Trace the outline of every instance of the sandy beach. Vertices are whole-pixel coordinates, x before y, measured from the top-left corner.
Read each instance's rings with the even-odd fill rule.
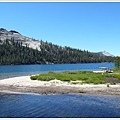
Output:
[[[0,94],[9,93],[28,93],[45,94],[66,94],[70,93],[74,94],[83,94],[106,95],[120,95],[120,84],[113,85],[109,85],[109,87],[107,87],[107,84],[101,84],[97,85],[89,84],[74,84],[66,82],[64,82],[57,80],[52,80],[48,82],[46,81],[42,81],[32,80],[31,81],[30,76],[22,76],[18,77],[9,78],[1,80],[0,81]]]

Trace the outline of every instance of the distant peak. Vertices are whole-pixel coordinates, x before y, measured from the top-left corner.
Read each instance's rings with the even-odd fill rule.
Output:
[[[114,55],[113,55],[108,52],[104,50],[105,51],[98,52],[100,55],[105,56],[110,56],[114,57]]]
[[[6,29],[2,28],[0,28],[0,31],[8,31]]]

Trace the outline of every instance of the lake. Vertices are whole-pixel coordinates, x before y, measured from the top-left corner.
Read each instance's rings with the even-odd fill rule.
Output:
[[[90,63],[86,64],[61,64],[45,65],[1,65],[0,68],[0,75],[25,75],[36,74],[44,72],[53,71],[58,71],[73,70],[97,70],[100,68],[98,67],[103,67],[114,68],[114,63]]]
[[[59,95],[43,95],[23,94],[2,94],[4,95],[0,95],[0,118],[82,118],[112,118],[119,118],[120,116],[120,96],[102,96],[82,95],[65,94]],[[110,68],[114,68],[114,64],[112,63],[90,63],[88,64],[66,64],[46,65],[14,65],[0,66],[0,78],[4,78],[4,76],[8,76],[10,77],[15,75],[15,76],[35,74],[45,72],[51,71],[55,71],[74,70],[97,70],[102,66]]]
[[[102,96],[82,95],[74,95],[70,94],[56,95],[41,95],[21,94],[7,94],[5,95],[1,95],[0,98],[0,118],[45,118],[119,118],[120,116],[120,96]]]

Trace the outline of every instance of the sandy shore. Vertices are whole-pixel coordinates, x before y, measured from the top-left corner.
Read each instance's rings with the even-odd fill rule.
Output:
[[[103,95],[120,95],[120,84],[112,85],[111,84],[108,88],[107,85],[108,84],[101,84],[97,85],[89,84],[72,84],[67,82],[63,82],[58,80],[52,80],[48,82],[44,81],[30,80],[30,76],[24,76],[20,77],[17,77],[9,78],[1,80],[0,81],[0,94],[7,93],[29,93],[46,94],[60,94],[73,93],[86,94]]]

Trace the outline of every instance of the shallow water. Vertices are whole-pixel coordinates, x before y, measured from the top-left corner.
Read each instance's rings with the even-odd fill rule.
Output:
[[[48,118],[93,118],[119,118],[120,116],[120,96],[101,96],[81,95],[72,95],[68,94],[60,95],[42,95],[24,94],[7,94],[3,95],[0,95],[0,117],[3,118]]]

